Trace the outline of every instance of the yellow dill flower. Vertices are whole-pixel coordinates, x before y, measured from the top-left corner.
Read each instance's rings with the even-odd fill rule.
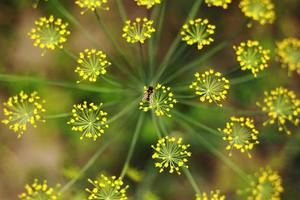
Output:
[[[102,102],[100,105],[96,105],[93,103],[87,103],[85,100],[82,104],[78,104],[73,106],[72,113],[72,117],[68,123],[68,124],[72,125],[72,130],[74,131],[81,132],[82,134],[80,138],[81,139],[85,138],[84,137],[88,138],[92,138],[95,140],[102,135],[109,126],[107,123],[107,115],[109,114],[101,109],[103,105]]]
[[[160,168],[160,173],[167,169],[168,169],[170,174],[176,172],[180,175],[181,174],[180,169],[182,167],[188,168],[187,161],[188,163],[188,158],[191,157],[191,152],[187,151],[190,146],[189,144],[182,144],[182,137],[178,138],[166,136],[166,137],[159,139],[155,147],[154,145],[150,146],[153,148],[155,152],[153,153],[152,158],[158,161],[155,163],[155,167]]]
[[[94,11],[97,9],[106,10],[106,11],[109,10],[109,7],[107,6],[108,0],[76,0],[75,3],[76,4],[80,7],[80,8],[85,9],[80,13],[83,14],[87,11],[89,10]]]
[[[122,37],[126,39],[127,42],[132,43],[138,43],[136,42],[144,43],[145,40],[151,38],[151,34],[155,32],[156,31],[154,27],[153,26],[153,21],[146,18],[136,18],[135,21],[133,21],[129,20],[125,22],[125,26],[123,28],[123,33]]]
[[[162,116],[166,116],[171,117],[170,111],[174,108],[174,104],[178,103],[177,102],[177,101],[174,97],[174,95],[170,87],[167,87],[160,84],[157,84],[154,88],[150,86],[148,89],[145,85],[144,90],[144,97],[140,103],[139,104],[139,109],[145,112],[147,112],[151,110],[154,110],[155,115],[159,117]],[[152,88],[151,90],[149,89]]]
[[[219,129],[224,135],[223,140],[228,141],[229,144],[226,146],[226,150],[230,151],[229,155],[231,156],[233,151],[231,150],[236,149],[243,153],[247,152],[248,156],[251,158],[249,151],[253,149],[254,145],[258,144],[259,143],[258,139],[258,135],[259,133],[256,129],[253,120],[249,118],[239,117],[231,117],[229,122],[226,123],[226,127],[223,130]]]
[[[299,116],[300,110],[300,99],[297,98],[295,93],[294,92],[282,87],[280,87],[275,89],[270,92],[265,92],[265,97],[262,102],[257,102],[257,106],[259,106],[262,110],[262,111],[266,113],[270,119],[265,122],[264,121],[264,125],[271,124],[275,124],[275,122],[278,126],[279,131],[284,131],[288,134],[291,134],[291,131],[287,129],[286,125],[288,122],[295,125],[296,126],[298,126],[300,118]]]
[[[293,72],[295,71],[296,72],[300,75],[300,40],[295,38],[287,38],[279,42],[277,42],[277,54],[281,63],[284,68],[287,67],[288,69],[289,75]]]
[[[134,0],[136,1],[138,6],[146,6],[147,8],[148,9],[152,8],[155,4],[160,4],[161,2],[161,0]]]
[[[127,200],[128,198],[126,195],[126,190],[127,190],[129,186],[128,185],[124,186],[123,187],[124,184],[121,178],[116,179],[116,176],[108,177],[104,176],[106,175],[101,174],[101,176],[99,180],[94,180],[88,179],[88,182],[92,184],[94,188],[90,189],[86,188],[86,190],[89,194],[88,199],[91,200],[95,199],[102,200],[108,200],[106,199],[113,200]]]
[[[96,82],[98,77],[102,75],[106,74],[106,68],[110,66],[111,64],[107,59],[107,55],[102,52],[95,49],[85,49],[84,52],[79,52],[79,57],[77,61],[78,65],[75,70],[75,71],[82,79],[83,80],[87,80],[91,82]],[[78,84],[81,81],[77,81]]]
[[[199,18],[194,20],[190,20],[188,23],[183,25],[181,33],[182,39],[184,41],[189,45],[197,44],[198,50],[202,49],[204,45],[209,45],[210,43],[214,41],[214,39],[210,36],[214,34],[216,26],[209,24],[209,23],[208,19],[203,19]]]
[[[246,200],[281,200],[280,195],[284,190],[282,186],[282,182],[281,178],[277,172],[272,170],[269,166],[265,168],[261,168],[259,172],[255,174],[253,181],[252,180],[251,185],[249,189],[247,190],[251,192],[250,193]]]
[[[276,15],[275,17],[274,5],[271,0],[241,0],[239,6],[246,17],[248,17],[258,22],[263,25],[267,23],[271,24],[274,22]]]
[[[233,1],[231,0],[205,0],[205,2],[209,7],[213,6],[220,7],[224,7],[222,8],[226,9],[228,8],[228,4],[229,4]]]
[[[35,28],[32,28],[30,32],[28,34],[30,37],[34,42],[34,46],[40,47],[42,49],[46,49],[55,50],[53,49],[58,48],[62,49],[63,48],[63,44],[67,41],[67,36],[70,35],[70,31],[67,30],[68,24],[69,23],[64,23],[60,18],[56,18],[56,20],[52,15],[48,18],[42,16],[39,20],[35,21]],[[41,54],[44,55],[44,52]]]
[[[36,122],[44,122],[46,121],[42,118],[42,114],[46,111],[43,106],[45,104],[45,100],[41,100],[41,99],[37,92],[33,92],[30,94],[25,93],[22,90],[19,94],[8,98],[7,102],[4,103],[3,111],[6,118],[2,120],[2,124],[8,125],[9,129],[10,129],[17,133],[19,138],[20,138],[27,129],[29,124],[36,128],[37,126]]]
[[[268,67],[268,62],[270,59],[270,51],[265,49],[261,46],[260,45],[258,41],[249,40],[246,42],[241,42],[239,46],[237,47],[235,46],[233,47],[235,51],[236,52],[237,60],[240,64],[241,68],[241,70],[251,70],[252,74],[256,77],[258,72],[262,71],[266,68]]]
[[[22,193],[18,196],[20,199],[29,200],[36,200],[40,199],[51,200],[56,200],[60,199],[60,194],[57,190],[57,188],[60,186],[58,185],[57,184],[56,188],[49,187],[47,182],[45,179],[43,182],[39,182],[39,180],[35,179],[33,183],[30,185],[26,184],[25,189],[26,191]]]
[[[201,74],[197,72],[197,73],[194,74],[196,80],[192,82],[192,84],[188,87],[195,90],[195,95],[200,96],[199,100],[202,102],[207,101],[210,103],[215,102],[217,105],[222,106],[219,102],[225,100],[228,93],[229,87],[230,89],[229,80],[222,76],[223,75],[219,72],[215,72],[215,71],[211,69]]]
[[[211,191],[210,194],[211,195],[207,195],[207,194],[208,193],[204,192],[201,194],[196,194],[196,200],[224,200],[227,198],[223,195],[221,195],[219,190],[215,191]]]

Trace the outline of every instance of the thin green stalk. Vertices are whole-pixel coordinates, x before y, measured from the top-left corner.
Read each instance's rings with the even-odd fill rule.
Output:
[[[164,72],[168,66],[168,64],[173,55],[176,50],[177,46],[179,45],[180,39],[180,34],[177,34],[176,38],[175,38],[170,47],[162,63],[160,64],[158,73],[156,75],[153,81],[155,83],[159,80],[161,76]],[[192,6],[191,11],[190,11],[186,20],[187,21],[194,18],[196,15],[203,1],[204,0],[195,0],[193,5]]]
[[[123,0],[116,0],[117,5],[119,12],[120,15],[123,22],[127,21],[128,17],[124,7]]]
[[[145,61],[145,56],[144,56],[142,43],[138,42],[138,48],[137,48],[139,52],[140,58],[140,64],[141,66],[139,68],[139,73],[142,80],[145,80],[146,78],[145,71],[146,73],[146,68],[147,66],[145,65],[146,59]]]
[[[193,189],[196,194],[200,194],[200,191],[198,186],[196,182],[189,169],[185,168],[183,168],[183,171],[186,177],[191,185]]]
[[[107,75],[103,75],[105,76],[101,76],[103,80],[112,85],[118,87],[123,87],[123,85],[119,82],[112,78]]]
[[[162,135],[159,129],[159,124],[158,126],[157,118],[154,113],[155,112],[151,112],[152,117],[152,121],[155,129],[158,137],[159,139],[162,138]]]
[[[242,77],[235,78],[230,81],[230,84],[233,85],[244,83],[250,81],[256,80],[262,78],[266,76],[266,73],[262,73],[258,75],[256,76],[258,77],[254,77],[254,76],[251,72],[251,74],[244,76],[240,76]]]
[[[72,52],[68,49],[64,47],[62,50],[64,53],[76,62],[77,60],[77,56]]]
[[[137,100],[133,101],[129,106],[127,106],[117,114],[115,115],[107,121],[107,123],[111,123],[115,121],[124,115],[129,112],[130,108],[131,110],[133,106],[137,106],[136,105],[138,101],[139,100]]]
[[[84,84],[69,83],[67,82],[52,80],[47,80],[36,77],[28,76],[22,76],[6,74],[0,74],[0,81],[7,82],[21,82],[22,84],[25,82],[37,83],[42,84],[54,86],[69,88],[87,91],[91,92],[113,93],[119,92],[120,93],[126,93],[126,90],[122,89],[113,88],[105,87],[101,87]]]
[[[198,121],[195,120],[187,116],[182,114],[179,112],[174,110],[173,113],[176,117],[180,118],[204,130],[215,135],[221,136],[219,132],[218,131],[203,124]]]
[[[121,173],[120,176],[120,178],[124,178],[125,175],[129,166],[130,161],[132,157],[134,150],[136,146],[136,144],[140,134],[142,125],[143,125],[144,117],[144,113],[141,113],[138,118],[137,124],[134,133],[133,138],[132,138],[128,153],[126,159],[126,160]]]
[[[148,44],[149,60],[149,67],[150,73],[149,71],[150,81],[153,77],[154,69],[156,64],[157,54],[161,39],[161,35],[163,28],[164,18],[165,20],[166,1],[164,1],[161,6],[158,6],[154,8],[151,19],[155,20],[153,21],[158,21],[157,30],[155,35],[148,40]],[[158,16],[158,10],[160,11]],[[159,19],[156,18],[159,16]]]
[[[63,193],[67,191],[75,182],[79,180],[86,171],[95,163],[98,158],[106,149],[112,142],[115,137],[116,139],[116,137],[118,134],[113,137],[105,140],[104,141],[104,142],[100,147],[94,154],[87,162],[82,168],[79,172],[77,176],[76,176],[72,179],[60,189],[60,192]]]
[[[195,68],[199,67],[200,64],[204,61],[208,59],[212,56],[214,55],[225,47],[228,43],[228,41],[224,41],[211,49],[207,52],[198,58],[194,60],[182,67],[177,71],[175,72],[163,81],[162,83],[166,84],[173,80],[175,78],[182,74],[183,74],[188,71]]]
[[[43,118],[48,119],[52,119],[65,118],[70,116],[72,114],[70,113],[59,113],[61,114],[48,115]]]
[[[186,123],[182,121],[175,118],[174,119],[179,123],[180,123],[183,128],[187,130],[186,131],[196,137],[201,144],[205,147],[213,154],[217,157],[235,172],[246,182],[249,183],[248,175],[240,168],[234,163],[224,155],[216,148],[212,145],[200,134],[196,131],[190,126]]]

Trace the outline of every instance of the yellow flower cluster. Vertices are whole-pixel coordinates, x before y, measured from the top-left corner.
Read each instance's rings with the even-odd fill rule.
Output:
[[[224,135],[223,140],[228,141],[229,144],[226,146],[226,150],[230,151],[229,156],[230,154],[231,157],[233,148],[238,150],[243,153],[246,152],[250,158],[251,156],[252,155],[248,152],[253,149],[254,145],[258,144],[259,143],[258,139],[258,135],[259,133],[256,129],[253,120],[249,118],[239,117],[231,117],[229,122],[226,123],[226,127],[223,130],[219,129]]]
[[[229,80],[222,76],[221,72],[216,72],[212,69],[211,69],[201,74],[197,72],[194,75],[196,79],[189,87],[195,90],[195,94],[201,98],[199,98],[201,102],[207,101],[210,103],[214,102],[220,106],[223,106],[219,102],[226,99],[227,94],[230,87],[229,82]]]
[[[107,6],[108,0],[76,0],[75,4],[77,4],[80,8],[85,9],[80,13],[83,14],[87,11],[89,10],[94,12],[97,9],[105,10],[109,10],[109,7]]]
[[[281,200],[280,195],[283,191],[282,183],[281,178],[278,174],[278,173],[274,171],[271,168],[267,167],[266,168],[262,168],[259,172],[255,174],[255,178],[251,183],[251,188],[249,188],[251,192],[251,193],[247,198],[247,200]]]
[[[26,185],[25,188],[26,191],[20,194],[19,197],[20,199],[29,200],[52,200],[59,200],[60,198],[60,194],[57,190],[57,188],[53,188],[48,186],[47,182],[45,179],[43,182],[39,182],[36,178],[33,183],[30,185]],[[59,185],[56,186],[59,187]]]
[[[258,41],[249,40],[246,42],[241,42],[239,46],[238,47],[234,46],[235,52],[236,52],[237,60],[240,64],[241,68],[241,70],[251,70],[252,74],[256,77],[258,72],[262,71],[266,68],[268,67],[268,62],[270,59],[270,51],[265,49],[260,45]]]
[[[108,177],[104,176],[102,173],[99,180],[94,180],[88,179],[88,180],[93,186],[92,190],[87,188],[86,190],[89,194],[88,199],[91,200],[96,199],[100,199],[107,200],[105,199],[116,200],[127,200],[128,198],[126,195],[126,190],[127,190],[129,186],[127,184],[124,188],[124,184],[121,178],[116,179],[116,176]]]
[[[239,6],[246,17],[248,17],[256,21],[263,25],[267,23],[271,24],[274,22],[276,15],[275,17],[274,5],[271,0],[241,0]]]
[[[88,138],[92,138],[95,140],[102,135],[109,126],[107,123],[107,115],[109,114],[101,109],[103,105],[102,102],[100,105],[96,105],[93,103],[88,103],[84,100],[83,104],[78,104],[73,106],[72,113],[72,117],[68,123],[68,124],[72,125],[72,130],[74,131],[81,132],[82,134],[80,138],[81,139],[85,138],[84,137]]]
[[[227,198],[223,195],[221,195],[219,190],[215,191],[211,191],[210,194],[211,195],[207,195],[207,194],[208,193],[204,192],[201,194],[196,194],[196,200],[224,200]]]
[[[127,42],[131,43],[135,43],[139,42],[140,43],[144,43],[146,39],[147,39],[151,38],[151,34],[155,32],[156,31],[154,27],[153,26],[153,21],[146,18],[140,19],[142,18],[136,18],[135,21],[131,21],[131,20],[126,21],[125,25],[123,28],[123,33],[122,37],[126,39]]]
[[[282,87],[280,87],[275,89],[270,92],[265,92],[265,97],[263,101],[264,102],[257,102],[257,106],[261,107],[262,111],[266,113],[270,119],[265,122],[264,125],[271,124],[278,124],[279,128],[279,131],[284,131],[288,134],[291,134],[291,131],[287,129],[286,125],[288,121],[296,126],[298,126],[300,118],[300,99],[297,98],[295,93],[294,92]]]
[[[95,49],[85,49],[84,52],[80,52],[79,55],[77,62],[79,65],[76,67],[75,72],[79,74],[79,75],[83,80],[87,80],[91,82],[96,82],[98,77],[102,75],[106,74],[106,68],[110,66],[111,64],[107,59],[107,55],[102,52]],[[78,84],[81,81],[77,81]]]
[[[214,34],[216,26],[209,24],[209,23],[208,19],[203,19],[199,18],[194,20],[190,20],[188,23],[183,25],[181,33],[182,39],[184,41],[189,45],[197,44],[198,51],[199,50],[203,48],[203,46],[208,45],[214,41],[214,39],[210,36]]]
[[[288,69],[289,75],[293,72],[295,71],[296,72],[300,75],[300,40],[295,38],[287,38],[279,42],[277,42],[277,54],[281,63],[283,67],[287,67]]]
[[[191,157],[191,152],[187,151],[190,146],[189,144],[182,144],[182,137],[178,138],[166,136],[166,137],[159,139],[155,147],[154,145],[150,146],[153,148],[155,152],[153,153],[152,158],[155,160],[159,160],[155,163],[155,167],[160,168],[160,173],[164,171],[166,169],[168,169],[171,174],[175,172],[180,175],[181,174],[180,169],[182,167],[188,168],[187,161],[188,163],[188,158]]]
[[[33,92],[30,94],[24,93],[26,92],[21,91],[19,94],[9,98],[4,104],[4,108],[3,109],[4,115],[6,118],[2,120],[2,123],[9,126],[9,130],[10,129],[17,133],[19,138],[20,138],[27,129],[27,127],[30,123],[33,127],[37,127],[36,123],[39,122],[45,122],[45,121],[42,117],[42,113],[46,112],[43,106],[45,104],[45,100],[41,100],[41,99],[37,92]]]
[[[226,9],[228,8],[228,4],[232,3],[232,0],[205,0],[205,2],[209,7],[213,6],[220,7],[224,7],[222,8]]]
[[[138,6],[146,6],[147,8],[148,9],[152,8],[155,4],[160,4],[161,2],[161,0],[134,0],[136,1]]]
[[[177,101],[174,97],[174,95],[170,87],[167,87],[160,84],[157,84],[153,89],[153,93],[149,93],[148,88],[144,86],[144,96],[150,97],[148,98],[143,98],[141,102],[139,104],[139,109],[145,112],[147,112],[151,110],[154,110],[155,115],[159,117],[164,116],[166,116],[171,117],[170,110],[174,108],[174,104],[178,103],[177,102]]]
[[[34,41],[34,46],[38,46],[42,49],[48,49],[53,50],[56,48],[63,48],[63,44],[66,42],[68,34],[69,36],[71,32],[67,30],[68,24],[69,23],[63,23],[63,21],[59,18],[55,19],[52,15],[48,18],[42,16],[39,20],[35,21],[35,28],[32,28],[31,30],[28,34],[33,41]]]

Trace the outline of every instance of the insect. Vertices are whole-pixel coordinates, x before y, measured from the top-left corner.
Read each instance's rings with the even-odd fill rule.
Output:
[[[154,92],[154,88],[151,86],[149,86],[147,90],[146,90],[144,94],[143,101],[146,101],[151,102],[152,101],[152,97]]]

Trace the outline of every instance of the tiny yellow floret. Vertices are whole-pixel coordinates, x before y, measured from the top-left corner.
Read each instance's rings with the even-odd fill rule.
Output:
[[[232,3],[232,0],[205,0],[205,2],[209,7],[214,6],[218,7],[222,7],[223,9],[227,9],[229,4]]]
[[[153,33],[156,31],[154,27],[153,26],[153,21],[146,18],[136,18],[135,21],[131,21],[131,20],[126,21],[124,26],[123,29],[123,33],[122,37],[125,38],[128,43],[136,43],[138,42],[142,44],[146,41],[144,40],[151,38],[152,33]]]
[[[194,20],[189,20],[189,22],[183,25],[181,32],[182,40],[186,42],[188,45],[192,45],[197,44],[198,51],[199,50],[200,50],[206,45],[212,44],[211,43],[215,40],[211,37],[215,32],[215,25],[210,25],[208,19],[204,19],[198,18]]]
[[[155,4],[160,4],[161,2],[161,0],[135,0],[136,3],[137,1],[137,5],[140,6],[146,6],[147,10],[148,9],[152,8]]]
[[[89,10],[93,12],[97,10],[95,9],[105,10],[109,10],[109,8],[107,4],[108,2],[108,0],[76,0],[75,3],[76,4],[81,8],[84,10],[80,13],[82,14],[86,13],[85,12]]]
[[[95,140],[103,134],[104,134],[106,128],[110,127],[109,126],[107,122],[107,117],[108,113],[102,110],[103,104],[97,105],[93,103],[87,103],[85,100],[82,104],[78,104],[73,106],[72,112],[72,116],[68,124],[72,125],[72,130],[75,131],[79,132],[82,134],[80,138],[81,140],[85,137],[87,138],[91,138]]]
[[[250,70],[254,76],[255,77],[257,77],[257,73],[261,72],[262,71],[268,67],[268,62],[270,59],[270,50],[265,49],[260,45],[258,41],[249,40],[245,42],[241,42],[239,46],[235,46],[233,47],[235,51],[237,57],[237,61],[238,61],[241,67],[241,70],[245,71],[246,70]]]
[[[224,200],[227,198],[223,195],[221,195],[219,190],[215,191],[210,191],[210,192],[209,196],[206,192],[204,192],[200,194],[196,194],[196,196],[195,200]]]
[[[158,162],[155,162],[155,167],[159,168],[160,173],[167,169],[171,174],[175,172],[180,175],[182,171],[180,171],[182,167],[187,168],[188,168],[187,161],[188,163],[188,158],[191,157],[191,152],[187,149],[191,146],[188,144],[182,144],[182,137],[179,138],[167,136],[166,137],[159,139],[156,145],[154,145],[150,146],[154,149],[154,153],[152,154],[152,158]]]
[[[45,49],[53,50],[57,48],[61,49],[63,48],[63,44],[67,41],[67,36],[69,36],[71,31],[67,30],[68,24],[69,23],[65,23],[59,18],[55,18],[51,15],[49,18],[43,17],[42,16],[39,20],[35,21],[35,27],[31,29],[31,30],[28,34],[33,41],[34,41],[33,45],[39,47],[44,50],[41,55],[44,55],[45,51]]]
[[[2,124],[8,125],[9,129],[17,133],[19,138],[20,138],[27,129],[28,125],[32,125],[35,129],[37,126],[37,122],[45,122],[42,115],[45,111],[44,107],[45,101],[41,99],[37,92],[33,92],[28,94],[22,91],[19,94],[11,97],[4,103],[3,112],[6,118],[2,120]]]

